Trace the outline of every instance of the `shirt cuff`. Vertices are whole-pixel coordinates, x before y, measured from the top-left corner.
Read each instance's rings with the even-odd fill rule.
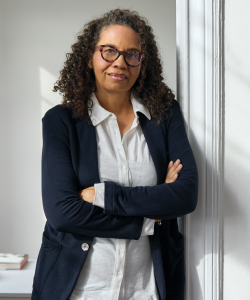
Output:
[[[95,195],[94,200],[92,204],[100,207],[103,208],[105,207],[104,197],[105,195],[105,183],[96,183],[98,184],[94,184],[95,190]]]
[[[153,219],[149,219],[144,217],[144,221],[142,229],[141,236],[152,235],[154,235],[154,230],[155,220]]]

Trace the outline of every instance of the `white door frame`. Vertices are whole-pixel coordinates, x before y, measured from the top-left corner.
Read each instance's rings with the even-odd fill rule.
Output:
[[[177,58],[177,100],[181,105],[188,135],[198,165],[199,177],[199,197],[197,210],[184,218],[184,225],[186,264],[186,300],[222,300],[223,294],[222,284],[223,280],[222,264],[223,260],[222,245],[222,222],[221,197],[223,163],[223,101],[224,97],[223,86],[223,0],[176,0]]]

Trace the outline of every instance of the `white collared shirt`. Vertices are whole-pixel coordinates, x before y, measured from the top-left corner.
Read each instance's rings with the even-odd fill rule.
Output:
[[[154,275],[154,268],[152,260],[148,235],[154,235],[154,230],[155,220],[144,218],[144,222],[142,230],[141,237],[137,240],[106,238],[95,237],[92,243],[70,300],[158,300],[159,298]],[[122,139],[121,138],[116,116],[102,107],[93,92],[91,98],[93,102],[91,120],[93,125],[95,126],[97,143],[99,175],[101,183],[95,184],[95,198],[93,204],[104,208],[104,198],[105,186],[104,181],[112,181],[124,186],[152,186],[157,184],[157,174],[144,136],[138,118],[137,112],[140,111],[150,120],[151,116],[147,108],[141,104],[131,95],[131,102],[134,110],[135,118],[131,127],[124,135]]]

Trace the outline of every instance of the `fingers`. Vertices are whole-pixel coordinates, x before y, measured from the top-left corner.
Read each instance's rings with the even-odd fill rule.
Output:
[[[174,161],[170,161],[168,166],[168,170],[170,170],[172,167],[172,170],[176,170],[175,169],[179,172],[182,168],[184,166],[180,163],[180,159],[177,159],[175,163],[172,162]]]
[[[95,194],[95,188],[93,185],[92,187],[86,188],[78,192],[80,199],[90,203],[93,203],[94,202]]]
[[[168,167],[169,170],[173,165],[174,164],[173,161],[170,161]]]
[[[174,162],[172,161],[169,162],[168,169],[165,182],[168,183],[170,183],[176,181],[178,177],[178,173],[180,172],[183,167],[183,165],[181,163],[180,159],[177,159],[174,164]]]

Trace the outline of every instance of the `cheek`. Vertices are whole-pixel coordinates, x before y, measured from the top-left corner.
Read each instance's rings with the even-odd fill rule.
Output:
[[[140,71],[141,68],[139,67],[137,68],[135,68],[131,69],[131,73],[133,76],[133,77],[135,80],[139,77]]]
[[[92,65],[95,73],[99,73],[103,71],[108,68],[109,64],[109,63],[102,59],[102,57],[100,55],[96,56],[94,55],[92,62]]]

